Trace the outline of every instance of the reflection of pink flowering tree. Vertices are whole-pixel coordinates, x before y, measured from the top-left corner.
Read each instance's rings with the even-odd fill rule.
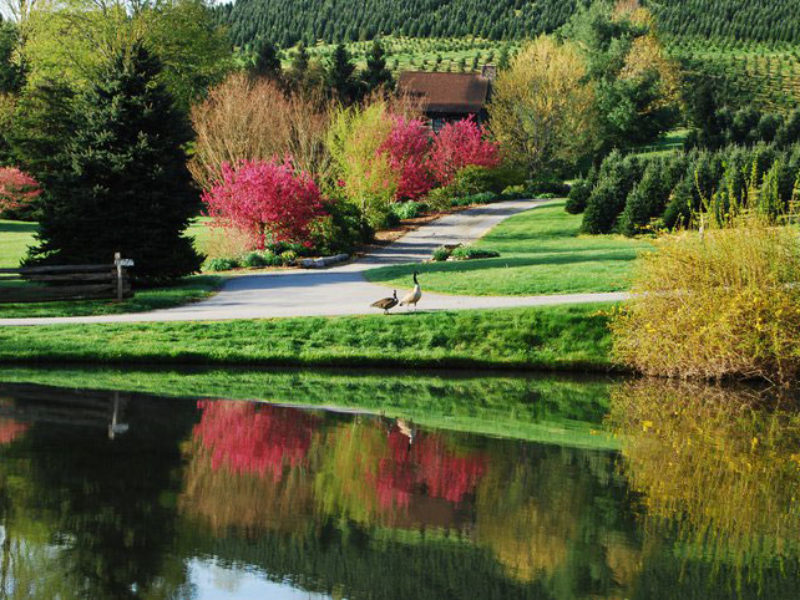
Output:
[[[375,483],[377,490],[379,503],[383,508],[408,506],[413,492],[424,488],[429,497],[440,498],[452,503],[458,503],[464,500],[465,496],[474,490],[487,468],[485,455],[479,454],[468,454],[460,457],[447,447],[441,437],[435,434],[419,434],[410,447],[407,437],[395,429],[389,435],[390,456],[380,460]]]
[[[17,438],[28,430],[29,426],[25,423],[20,423],[13,419],[7,418],[0,418],[0,444],[8,444],[12,442]]]
[[[247,473],[262,476],[270,475],[274,481],[282,480],[284,467],[296,467],[304,462],[311,442],[315,421],[314,417],[302,411],[265,405],[258,406],[251,402],[203,401],[198,404],[203,413],[201,421],[195,428],[193,434],[211,454],[213,470],[224,468],[234,473]]]
[[[28,205],[40,195],[42,191],[37,181],[29,175],[14,167],[0,167],[0,212],[7,210],[22,208]]]
[[[272,241],[308,242],[312,220],[324,213],[320,192],[310,175],[293,167],[288,157],[283,163],[275,159],[271,161],[243,161],[237,165],[223,163],[221,179],[203,197],[209,215],[219,224],[237,229],[249,235],[254,248],[264,249],[268,235]]]
[[[387,138],[379,148],[378,152],[387,154],[390,166],[399,178],[397,190],[395,196],[396,200],[414,200],[428,192],[434,185],[428,165],[428,153],[430,145],[430,131],[420,119],[407,119],[401,116],[395,116],[393,126]]]
[[[430,170],[438,183],[445,186],[451,182],[459,170],[470,165],[489,167],[497,167],[500,163],[499,144],[485,139],[483,129],[475,121],[473,116],[454,123],[447,123],[434,138],[429,159]]]

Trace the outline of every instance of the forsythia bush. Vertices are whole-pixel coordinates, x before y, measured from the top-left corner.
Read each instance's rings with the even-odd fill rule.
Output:
[[[724,228],[667,235],[656,241],[656,252],[646,253],[639,259],[632,289],[634,296],[613,320],[614,352],[616,359],[646,374],[689,378],[758,377],[781,383],[793,380],[800,371],[800,241],[794,228],[772,226],[752,212],[735,219]]]
[[[310,175],[293,167],[288,157],[283,163],[275,159],[271,161],[243,161],[235,166],[228,163],[223,163],[221,179],[203,197],[209,215],[223,226],[232,227],[248,234],[252,247],[263,251],[267,243],[284,241],[308,243],[312,222],[324,213],[320,192]]]

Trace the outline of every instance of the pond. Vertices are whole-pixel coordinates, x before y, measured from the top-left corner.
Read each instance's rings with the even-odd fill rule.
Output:
[[[796,598],[800,582],[800,418],[788,396],[659,382],[472,374],[206,371],[0,369],[0,595],[10,598],[283,599],[640,599]]]

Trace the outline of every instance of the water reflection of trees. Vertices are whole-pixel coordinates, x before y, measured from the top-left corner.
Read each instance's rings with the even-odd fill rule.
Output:
[[[481,564],[488,582],[507,581],[509,597],[540,597],[545,584],[555,598],[574,598],[622,594],[636,569],[640,554],[629,532],[632,524],[623,519],[624,483],[617,474],[612,453],[563,448],[437,432],[411,431],[409,425],[369,416],[313,416],[295,409],[245,403],[218,402],[201,404],[202,416],[187,451],[189,460],[180,508],[189,516],[200,519],[219,535],[257,539],[273,571],[281,561],[280,545],[273,534],[288,535],[281,544],[291,556],[314,547],[323,555],[331,542],[362,547],[371,538],[371,552],[411,553],[433,544],[467,562],[464,552],[475,553],[471,559]],[[436,579],[449,580],[462,563],[445,561],[428,567]],[[272,456],[271,468],[242,468],[238,455]],[[248,429],[270,428],[280,422],[286,435],[269,437],[271,448],[263,450],[265,435]],[[339,581],[345,576],[339,564],[337,573],[317,573],[314,581]],[[274,447],[287,446],[286,457],[281,460]],[[233,445],[209,443],[229,436]],[[371,574],[373,589],[384,589]],[[255,443],[253,452],[246,452],[246,443]],[[326,563],[319,555],[312,564]],[[358,564],[370,562],[362,555]]]
[[[800,415],[794,399],[786,394],[678,383],[643,381],[622,386],[613,394],[611,422],[623,440],[624,472],[632,489],[642,495],[644,534],[652,551],[680,556],[685,580],[698,584],[698,590],[723,588],[719,598],[732,591],[745,595],[753,590],[778,598],[794,585],[800,569]],[[697,574],[698,565],[711,565]],[[672,551],[668,545],[671,538],[675,540]]]

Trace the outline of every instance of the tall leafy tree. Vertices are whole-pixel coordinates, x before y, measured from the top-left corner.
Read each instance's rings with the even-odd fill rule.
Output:
[[[191,140],[191,129],[185,117],[175,108],[174,99],[160,80],[161,62],[138,41],[127,50],[120,51],[100,73],[98,79],[81,97],[82,112],[72,138],[65,149],[67,160],[51,180],[50,197],[44,207],[38,235],[39,245],[31,250],[28,263],[105,263],[117,250],[136,261],[136,273],[143,281],[156,282],[183,276],[199,269],[202,260],[183,232],[199,207],[199,200],[186,165],[185,145]]]
[[[14,61],[14,54],[19,42],[19,35],[17,27],[12,23],[3,20],[2,14],[0,14],[0,94],[18,92],[23,83],[23,70],[22,66]]]
[[[375,39],[367,56],[366,67],[362,75],[362,80],[368,92],[379,88],[391,88],[394,83],[391,72],[386,67],[386,54],[383,46],[380,41]]]

